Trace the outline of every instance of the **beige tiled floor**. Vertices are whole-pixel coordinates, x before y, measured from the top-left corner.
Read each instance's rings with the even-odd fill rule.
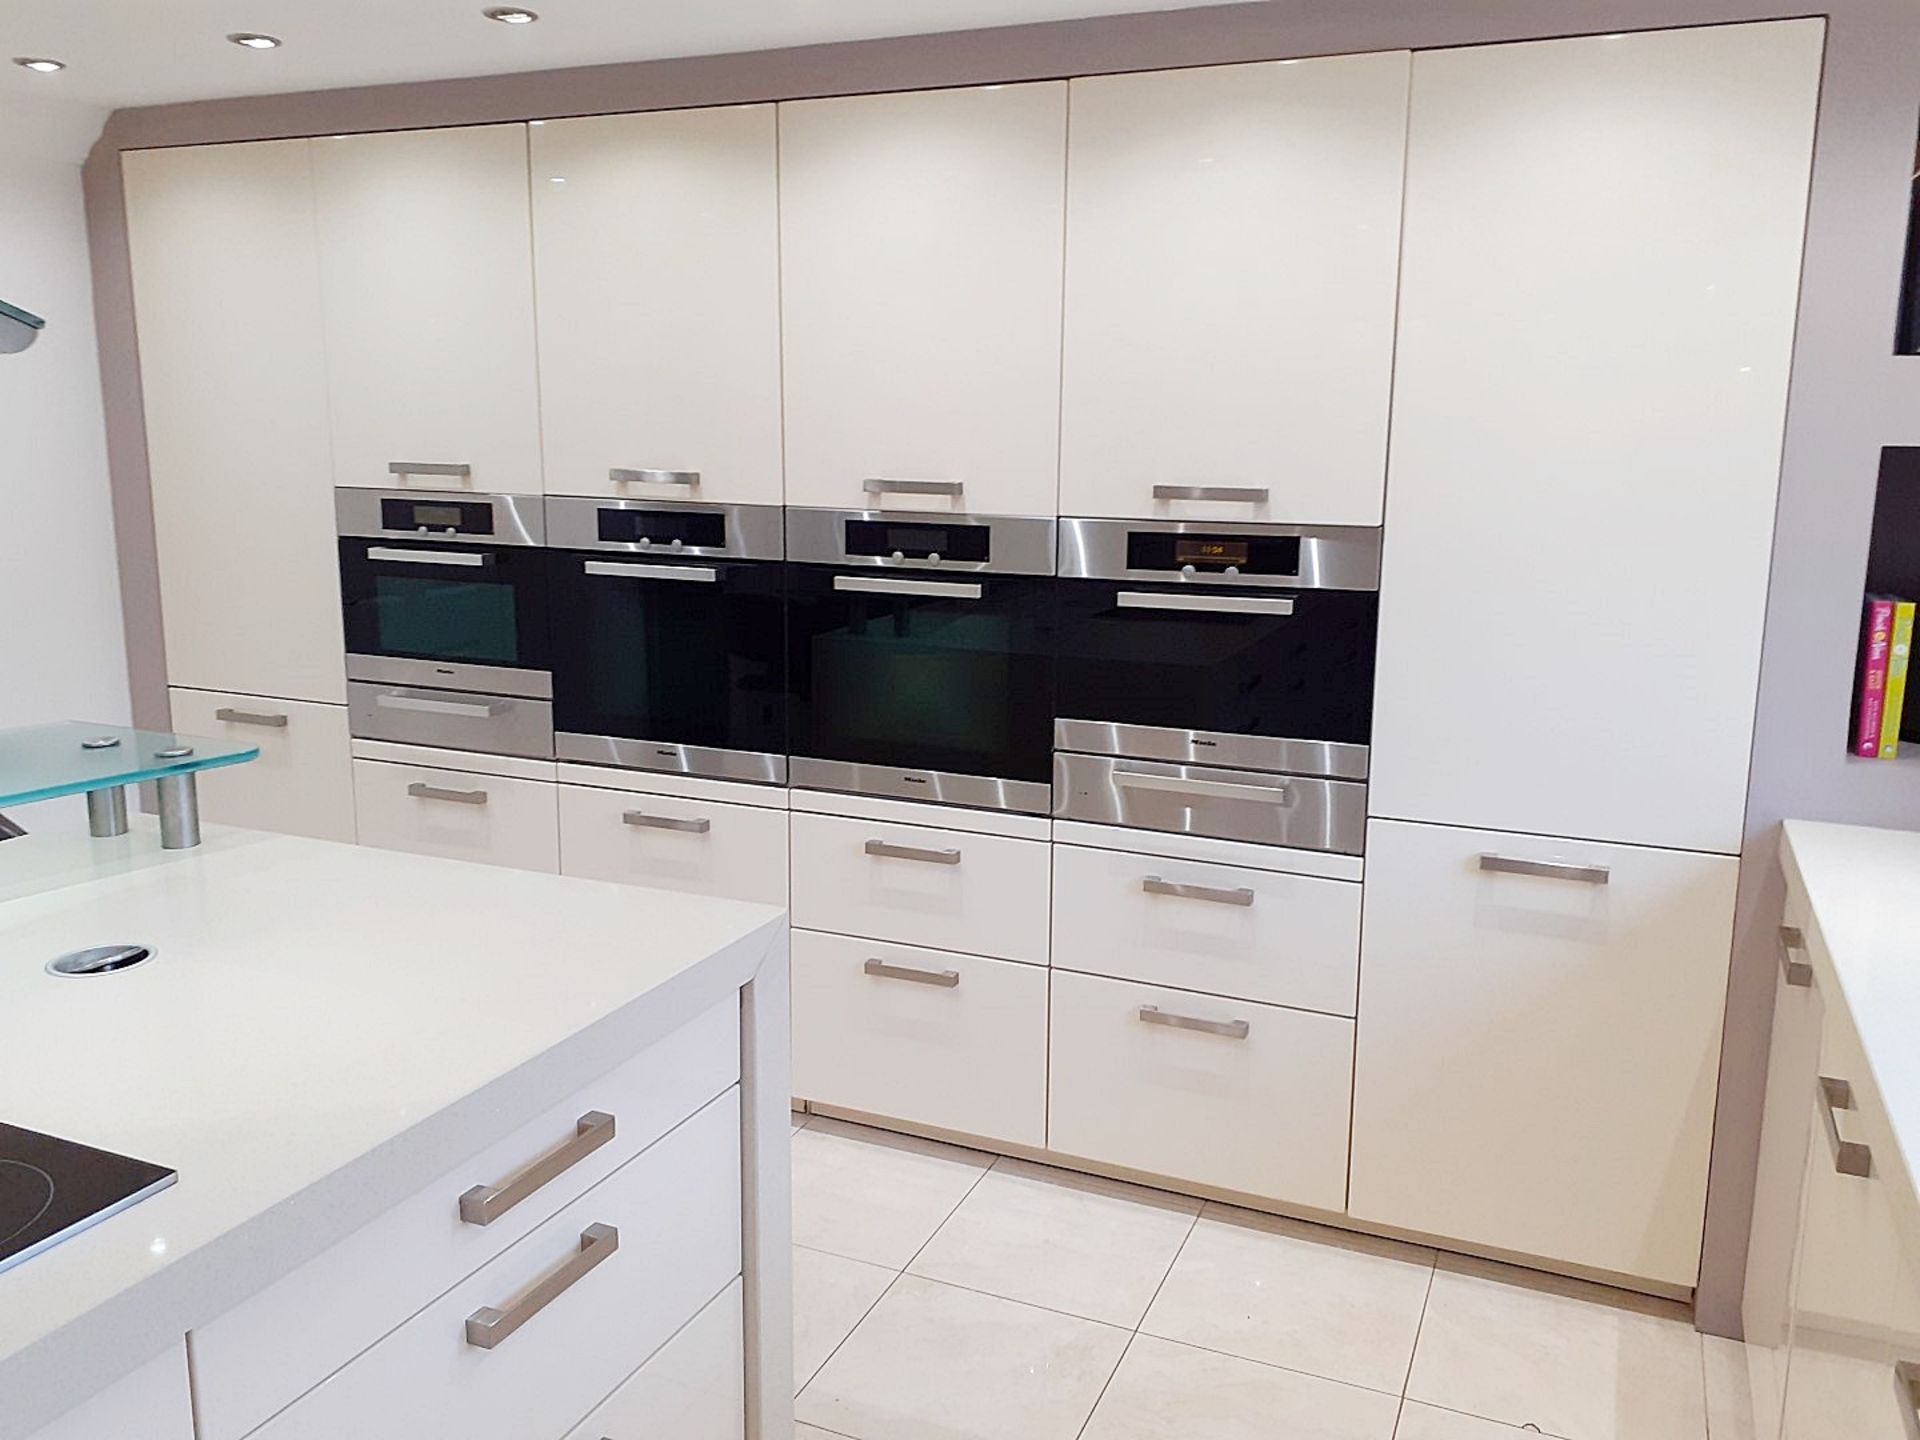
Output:
[[[1677,1307],[1570,1282],[843,1124],[816,1118],[794,1133],[797,1440],[1495,1440],[1544,1434],[1570,1440],[1751,1440],[1731,1403],[1739,1346],[1701,1340]]]

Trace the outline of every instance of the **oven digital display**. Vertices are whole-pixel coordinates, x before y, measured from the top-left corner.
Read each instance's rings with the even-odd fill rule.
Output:
[[[432,528],[458,528],[462,518],[460,508],[456,505],[434,505],[416,504],[413,508],[414,525]]]
[[[927,559],[937,554],[944,560],[983,563],[989,560],[991,527],[977,524],[904,524],[888,521],[848,519],[845,526],[845,547],[848,555],[888,557],[896,554],[909,559]]]
[[[1179,538],[1174,543],[1174,559],[1177,564],[1246,566],[1250,557],[1250,545],[1243,540],[1196,539]]]
[[[940,550],[945,542],[945,532],[939,529],[890,527],[885,531],[885,543],[892,548],[907,552],[927,552]]]
[[[384,497],[381,501],[381,526],[387,531],[437,531],[470,535],[490,535],[494,533],[493,506],[485,501],[438,500],[434,501]]]

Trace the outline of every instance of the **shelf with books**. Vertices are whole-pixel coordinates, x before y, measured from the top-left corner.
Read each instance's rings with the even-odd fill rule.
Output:
[[[1910,674],[1920,590],[1920,447],[1890,447],[1883,449],[1856,659],[1853,703],[1850,716],[1849,751],[1859,759],[1899,761],[1920,754],[1920,674]]]

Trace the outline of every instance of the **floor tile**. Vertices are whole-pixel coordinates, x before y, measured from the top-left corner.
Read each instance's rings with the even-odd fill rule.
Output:
[[[1482,1261],[1443,1256],[1436,1274],[1407,1391],[1409,1398],[1575,1440],[1703,1440],[1706,1433],[1700,1338],[1678,1307]]]
[[[794,1250],[794,1373],[796,1390],[803,1387],[839,1344],[846,1338],[893,1281],[897,1272],[881,1266],[796,1246]]]
[[[1472,1416],[1410,1401],[1404,1404],[1394,1440],[1527,1440],[1541,1432],[1525,1430]]]
[[[902,1276],[797,1398],[797,1419],[863,1440],[1074,1440],[1129,1342],[1125,1330],[910,1276]]]
[[[1398,1397],[1143,1335],[1135,1337],[1083,1433],[1083,1440],[1331,1440],[1391,1440],[1400,1403]]]
[[[1132,1329],[1137,1326],[1193,1224],[1202,1202],[1115,1182],[1004,1158],[983,1178],[910,1265],[910,1273]]]
[[[833,1432],[797,1422],[794,1428],[794,1440],[844,1440]]]
[[[1432,1270],[1433,1251],[1210,1204],[1199,1219],[1141,1326],[1145,1333],[1398,1395],[1405,1381]]]
[[[794,1240],[801,1245],[901,1270],[967,1194],[991,1162],[991,1156],[950,1146],[816,1117],[793,1138]]]

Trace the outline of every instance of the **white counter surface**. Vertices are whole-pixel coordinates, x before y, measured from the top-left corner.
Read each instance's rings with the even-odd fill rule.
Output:
[[[767,907],[298,839],[209,830],[207,845],[162,864],[134,865],[104,852],[98,878],[83,880],[31,837],[0,844],[0,1119],[177,1168],[176,1185],[0,1275],[0,1440],[26,1434],[313,1255],[745,983],[784,935],[780,912]],[[109,977],[53,978],[42,966],[66,950],[122,941],[154,947],[153,962]],[[61,887],[11,899],[30,872]]]

